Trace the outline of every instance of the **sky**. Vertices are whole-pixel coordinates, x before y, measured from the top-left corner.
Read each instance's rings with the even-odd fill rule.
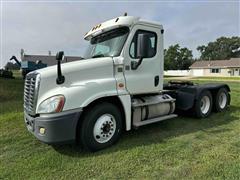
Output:
[[[0,26],[1,34],[0,67],[2,68],[9,60],[13,54],[20,59],[20,49],[24,49],[26,54],[38,54],[47,55],[49,50],[54,54],[60,50],[64,50],[66,56],[83,56],[88,43],[83,38],[84,34],[90,30],[93,26],[105,21],[122,15],[126,12],[131,16],[137,16],[147,20],[156,21],[163,25],[165,30],[164,35],[164,40],[165,48],[178,43],[182,47],[186,47],[192,50],[194,57],[199,57],[199,52],[195,49],[200,45],[206,45],[208,42],[216,40],[219,36],[240,36],[240,1],[208,1],[204,0],[178,1],[115,1],[79,1],[75,0],[67,1],[57,0],[59,1],[50,0],[33,1],[27,0],[22,1],[4,0],[0,0],[1,22]]]

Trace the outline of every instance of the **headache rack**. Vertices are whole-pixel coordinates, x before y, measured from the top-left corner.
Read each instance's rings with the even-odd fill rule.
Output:
[[[35,115],[36,105],[40,80],[40,75],[36,73],[31,73],[27,75],[25,79],[24,92],[24,109],[28,114],[33,116]]]

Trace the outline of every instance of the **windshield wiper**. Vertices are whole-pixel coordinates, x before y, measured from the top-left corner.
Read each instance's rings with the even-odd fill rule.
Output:
[[[104,54],[97,54],[93,56],[92,57],[92,58],[105,57]]]

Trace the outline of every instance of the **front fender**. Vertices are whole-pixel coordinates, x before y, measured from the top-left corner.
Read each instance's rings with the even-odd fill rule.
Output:
[[[93,101],[102,97],[112,96],[117,95],[116,84],[116,82],[114,78],[109,78],[107,79],[103,79],[95,81],[87,82],[81,82],[83,83],[76,85],[78,84],[73,85],[65,94],[66,94],[66,100],[67,98],[64,108],[64,110],[72,109],[78,107],[85,107]],[[84,85],[81,84],[84,83]]]
[[[73,109],[85,107],[92,102],[97,99],[102,97],[111,96],[117,95],[116,84],[116,82],[114,78],[108,78],[106,79],[102,79],[87,81],[72,84],[68,87],[64,86],[57,88],[55,88],[49,91],[42,96],[37,107],[37,110],[41,102],[50,97],[54,95],[56,95],[61,94],[65,96],[65,101],[66,99],[64,106],[63,111],[65,111]]]
[[[65,82],[60,85],[56,84],[56,66],[37,71],[41,74],[41,79],[38,97],[37,104],[37,111],[41,102],[50,97],[61,94],[65,96],[65,103],[63,109],[63,111],[84,107],[96,99],[103,97],[117,95],[116,83],[116,79],[114,77],[113,62],[112,58],[108,57],[101,58],[91,59],[67,63],[62,65],[62,71],[65,78]]]

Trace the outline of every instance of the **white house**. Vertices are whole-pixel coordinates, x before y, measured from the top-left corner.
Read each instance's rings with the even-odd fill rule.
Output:
[[[240,78],[240,58],[232,58],[229,60],[210,60],[212,61],[204,60],[205,61],[201,60],[196,61],[189,67],[191,76],[239,76]]]

